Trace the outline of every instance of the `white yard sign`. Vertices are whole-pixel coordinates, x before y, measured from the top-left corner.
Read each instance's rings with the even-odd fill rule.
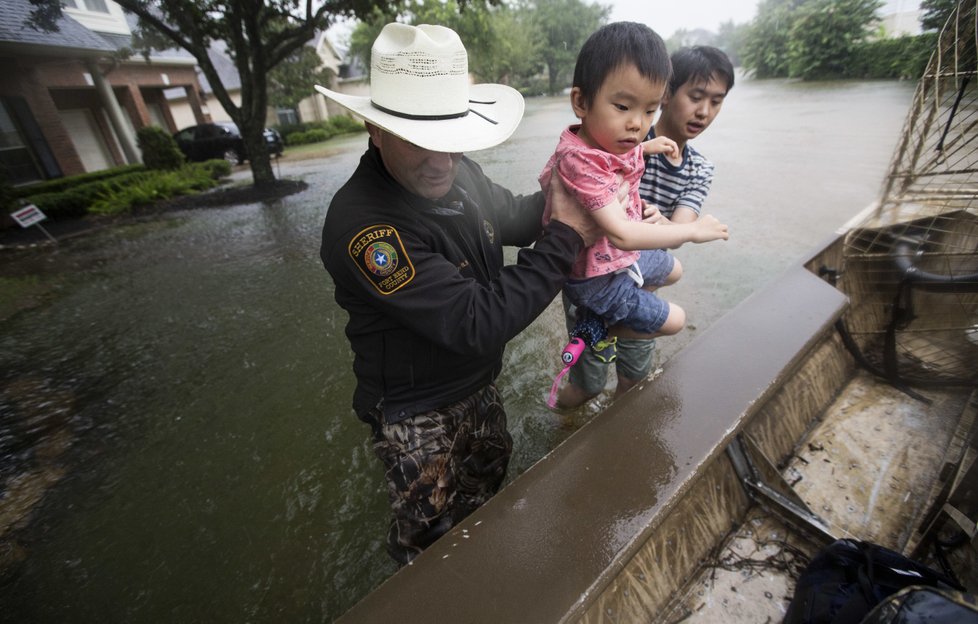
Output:
[[[26,228],[38,223],[46,219],[46,215],[38,208],[34,205],[30,204],[12,213],[11,216],[21,227]]]
[[[35,225],[44,233],[46,237],[57,245],[57,240],[39,223],[47,218],[45,214],[33,204],[29,204],[12,213],[11,216],[23,229]]]

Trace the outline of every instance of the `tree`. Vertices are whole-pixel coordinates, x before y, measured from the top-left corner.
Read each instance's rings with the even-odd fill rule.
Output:
[[[277,108],[296,109],[301,101],[314,93],[313,84],[320,84],[330,86],[334,73],[328,68],[322,67],[322,60],[313,48],[308,46],[303,46],[294,52],[290,57],[270,71],[268,75],[269,97],[269,104]]]
[[[729,57],[733,65],[737,66],[741,65],[741,57],[745,39],[749,30],[748,24],[736,24],[731,20],[720,24],[718,33],[714,40],[713,45],[724,51]]]
[[[958,0],[923,0],[919,6],[922,11],[922,15],[920,21],[922,29],[926,31],[942,29],[950,16],[958,4]]]
[[[501,13],[499,31],[502,35],[501,40],[501,49],[497,59],[495,80],[515,87],[525,85],[534,80],[541,72],[543,67],[542,54],[543,44],[534,28],[525,4],[519,4],[515,9]]]
[[[143,162],[147,169],[164,170],[173,170],[182,166],[186,160],[184,155],[180,150],[173,136],[168,132],[157,126],[148,126],[137,130],[137,142],[143,156]]]
[[[788,34],[793,24],[795,9],[803,0],[762,0],[758,6],[758,11],[744,38],[742,53],[742,60],[745,67],[753,72],[756,77],[763,78],[784,77],[788,75],[787,53],[788,49]]]
[[[856,49],[865,39],[872,26],[877,20],[876,11],[883,3],[879,0],[815,0],[799,6],[788,34],[788,44],[787,59],[789,76],[805,79],[819,79],[848,76],[848,67]]]
[[[741,50],[743,65],[759,78],[788,77],[811,79],[847,76],[850,60],[858,46],[863,42],[876,19],[876,12],[882,3],[878,0],[763,0],[758,6],[758,14],[747,30]]]
[[[671,54],[683,47],[685,47],[685,43],[689,35],[689,31],[684,28],[680,28],[667,38],[664,38],[667,49]]]
[[[547,71],[548,79],[548,92],[552,95],[557,94],[568,82],[576,61],[577,55],[585,40],[607,20],[610,13],[610,7],[596,4],[586,4],[580,0],[536,0],[536,10],[532,12],[532,23],[541,43],[541,57]]]
[[[480,64],[480,76],[485,81],[506,84],[516,87],[523,85],[539,73],[543,65],[540,59],[542,45],[534,28],[525,5],[518,5],[514,7],[508,7],[493,14],[493,23],[497,35],[492,54],[487,63]]]
[[[410,23],[417,25],[424,24],[438,24],[452,29],[458,34],[467,51],[469,71],[481,79],[491,73],[499,45],[495,20],[495,12],[489,5],[472,2],[460,6],[455,0],[435,1],[412,0],[406,5],[405,10]]]

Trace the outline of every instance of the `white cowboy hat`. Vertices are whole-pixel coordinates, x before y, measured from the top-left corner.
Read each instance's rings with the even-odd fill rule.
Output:
[[[356,96],[335,92],[316,84],[316,90],[365,120],[411,143],[428,150],[453,153],[478,150],[495,146],[509,138],[520,122],[524,109],[523,96],[513,88],[497,84],[469,84],[467,54],[459,37],[452,29],[435,25],[412,26],[399,23],[386,24],[372,46],[370,97]]]

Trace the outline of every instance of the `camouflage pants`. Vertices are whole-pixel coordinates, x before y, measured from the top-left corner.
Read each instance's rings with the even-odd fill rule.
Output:
[[[469,397],[440,409],[424,412],[400,422],[381,425],[375,433],[373,449],[384,465],[393,517],[388,535],[387,548],[392,557],[402,564],[406,564],[437,539],[496,493],[504,478],[512,448],[512,439],[506,428],[506,417],[496,385],[490,384]]]

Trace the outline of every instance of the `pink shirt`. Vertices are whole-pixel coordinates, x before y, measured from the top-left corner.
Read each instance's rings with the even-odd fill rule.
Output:
[[[643,210],[639,192],[639,184],[645,168],[641,145],[620,156],[586,145],[576,134],[581,125],[573,125],[563,131],[556,149],[538,178],[542,188],[548,196],[544,216],[544,223],[549,222],[551,211],[549,188],[552,168],[556,165],[564,186],[579,203],[590,211],[595,211],[615,201],[620,184],[618,176],[629,183],[629,193],[625,211],[629,220],[641,222]],[[578,256],[572,269],[571,278],[582,279],[608,274],[631,265],[639,258],[639,251],[624,251],[614,247],[606,237],[602,237]]]

